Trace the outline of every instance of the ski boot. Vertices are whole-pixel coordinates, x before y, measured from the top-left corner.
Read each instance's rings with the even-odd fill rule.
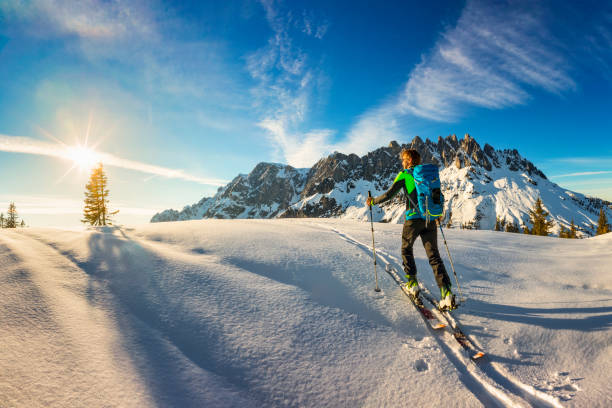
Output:
[[[442,311],[447,311],[456,309],[457,305],[455,300],[455,296],[452,292],[449,285],[440,287],[441,295],[441,300],[439,304],[439,309]]]
[[[412,297],[415,299],[419,299],[420,289],[416,277],[411,275],[405,275],[408,280],[405,284],[406,289],[407,288],[410,295]]]

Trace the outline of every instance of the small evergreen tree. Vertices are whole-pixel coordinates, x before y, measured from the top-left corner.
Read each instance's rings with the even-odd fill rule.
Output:
[[[496,221],[494,230],[497,231],[501,231],[501,221],[499,217],[500,216],[496,216]]]
[[[573,219],[572,220],[570,226],[570,227],[567,238],[576,239],[577,239],[577,229]]]
[[[107,187],[107,178],[104,172],[102,163],[100,163],[92,171],[89,181],[86,186],[84,205],[84,217],[80,222],[96,226],[112,225],[110,216],[115,214],[119,211],[109,212],[108,207],[109,200],[108,199],[109,191]]]
[[[547,219],[549,213],[544,210],[542,201],[540,197],[536,200],[533,210],[529,210],[530,223],[534,224],[530,232],[533,235],[548,236],[553,225],[553,221]]]
[[[531,234],[531,232],[526,224],[525,226],[524,224],[523,230],[523,234]]]
[[[505,224],[505,231],[508,232],[516,233],[520,232],[519,226],[514,221],[512,222],[504,222]]]
[[[20,222],[20,226],[21,228],[25,228],[26,226],[25,222],[22,218],[21,224]]]
[[[18,217],[16,207],[14,203],[15,202],[11,202],[8,209],[7,216],[5,223],[6,224],[6,228],[16,228],[18,223]]]
[[[560,228],[559,238],[577,239],[578,238],[577,233],[577,227],[575,224],[573,219],[572,218],[570,225],[570,229],[566,228],[562,225],[560,226],[561,230]]]
[[[0,213],[0,228],[4,228],[5,226],[5,218],[3,213]]]
[[[473,220],[469,221],[468,221],[462,224],[461,223],[460,229],[470,229],[468,230],[478,229],[475,221]]]
[[[599,235],[607,233],[611,231],[611,227],[608,223],[607,217],[605,213],[603,206],[600,210],[597,227],[596,234],[597,235]]]

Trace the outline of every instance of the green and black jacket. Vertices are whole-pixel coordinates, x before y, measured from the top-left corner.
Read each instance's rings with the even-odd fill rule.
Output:
[[[421,214],[418,208],[413,208],[411,201],[416,204],[417,202],[417,195],[415,183],[413,175],[413,168],[411,168],[402,170],[396,177],[392,186],[384,193],[373,200],[373,204],[377,205],[386,202],[395,196],[399,191],[403,190],[406,197],[411,197],[406,199],[406,207],[405,218],[406,220],[417,219],[421,219],[425,218]]]

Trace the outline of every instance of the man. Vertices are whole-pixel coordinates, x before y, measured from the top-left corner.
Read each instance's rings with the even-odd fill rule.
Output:
[[[404,170],[399,173],[390,189],[378,197],[373,198],[369,197],[366,202],[368,206],[382,203],[388,201],[400,191],[403,190],[406,197],[406,207],[405,218],[402,236],[402,253],[403,265],[407,280],[406,284],[412,296],[418,297],[419,293],[418,282],[416,278],[417,270],[413,253],[413,245],[417,237],[420,236],[426,252],[436,280],[441,292],[440,309],[452,309],[456,307],[454,295],[451,290],[451,283],[438,250],[436,221],[431,221],[427,223],[424,217],[414,205],[418,203],[415,183],[413,175],[414,166],[419,165],[421,161],[420,153],[413,149],[402,149],[400,156]]]

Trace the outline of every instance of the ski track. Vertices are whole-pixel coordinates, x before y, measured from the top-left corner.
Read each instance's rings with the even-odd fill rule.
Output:
[[[440,347],[446,357],[455,367],[459,372],[459,378],[479,401],[486,407],[520,407],[525,406],[512,395],[508,395],[499,385],[492,381],[487,381],[482,375],[478,373],[478,368],[463,351],[461,348],[455,347],[456,342],[449,332],[445,331],[446,341],[442,341],[440,336],[434,335],[433,337]],[[157,251],[162,250],[167,254],[169,250],[177,256],[191,258],[195,255],[175,249],[173,245],[128,236],[122,232],[125,237],[142,246],[150,248]],[[333,228],[330,230],[342,237],[346,242],[359,247],[367,252],[372,248]],[[383,260],[385,264],[389,263],[386,259],[377,253],[379,259]],[[331,228],[319,224],[315,224],[316,227],[324,227],[327,231]],[[308,226],[313,229],[313,224]]]
[[[443,333],[436,333],[428,327],[431,334],[448,360],[458,372],[460,380],[466,387],[484,406],[519,407],[523,406],[544,407],[563,407],[559,399],[522,382],[514,376],[502,365],[494,361],[486,360],[472,361],[469,356],[457,343],[448,329],[444,329]],[[202,255],[179,250],[170,245],[140,237],[127,236],[123,230],[118,229],[124,239],[128,239],[136,244],[157,252],[163,248],[163,252],[167,254],[170,249],[175,257],[187,262],[201,259]],[[323,224],[313,224],[309,223],[303,225],[311,228],[315,227],[330,231],[346,242],[359,248],[371,256],[373,248],[368,244],[360,241],[334,227]],[[387,273],[382,271],[387,265],[397,270],[400,264],[399,258],[377,247],[376,254],[380,268],[380,276]],[[28,238],[46,246],[62,255],[78,270],[81,266],[69,253],[62,251],[51,242],[47,242],[39,237],[23,234]],[[449,328],[457,326],[459,322],[451,315],[433,310],[449,323]],[[477,347],[482,349],[480,342],[468,333],[464,333]]]
[[[531,386],[523,383],[511,374],[499,364],[491,361],[489,365],[483,364],[479,367],[490,377],[499,384],[501,384],[507,389],[529,401],[532,406],[540,407],[562,407],[561,403],[555,397],[538,390]],[[442,313],[437,310],[433,310],[439,315],[446,320],[451,327],[458,327],[460,323],[449,313]],[[462,330],[468,339],[479,348],[483,349],[482,345],[474,337]],[[421,285],[422,289],[428,293],[432,297],[433,297],[427,288]]]
[[[483,402],[488,402],[482,400],[479,391],[486,390],[489,402],[497,402],[497,405],[508,407],[524,406],[523,401],[530,406],[546,408],[551,407],[558,408],[563,407],[557,398],[536,389],[532,386],[523,383],[497,363],[485,361],[473,362],[456,342],[449,331],[445,329],[443,337],[433,332],[433,335],[450,361],[465,376],[470,378],[462,378],[463,382],[473,394]],[[372,247],[335,228],[320,224],[316,225],[336,233],[342,239],[362,249],[368,253],[372,252]],[[396,267],[398,263],[398,258],[377,247],[376,254],[382,268],[387,266]],[[434,309],[452,326],[457,326],[457,321],[447,313],[443,314]],[[467,333],[464,334],[478,347],[482,348],[479,342]]]

